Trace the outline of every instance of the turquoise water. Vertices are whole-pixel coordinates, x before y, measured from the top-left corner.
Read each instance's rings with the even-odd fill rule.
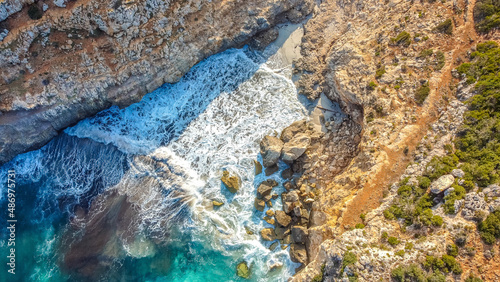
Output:
[[[252,275],[250,281],[286,281],[299,266],[289,260],[288,250],[268,250],[270,243],[261,241],[257,231],[269,225],[261,220],[263,214],[252,207],[256,186],[268,177],[282,183],[278,172],[270,177],[254,176],[253,160],[260,159],[258,142],[265,135],[279,132],[293,121],[305,118],[307,113],[297,94],[284,65],[278,71],[267,64],[268,58],[246,49],[227,51],[209,58],[195,66],[179,83],[166,85],[144,97],[142,101],[125,109],[111,108],[68,129],[42,149],[21,155],[0,169],[1,179],[6,179],[7,169],[16,169],[17,185],[16,276],[0,272],[0,281],[244,281],[236,275],[236,264],[245,260],[251,267]],[[223,169],[238,175],[242,181],[240,191],[234,195],[221,186],[220,179]],[[5,242],[8,233],[2,230],[1,252],[4,265],[8,254]],[[221,208],[212,208],[212,199],[225,202]],[[2,187],[2,207],[6,207],[6,187]],[[269,266],[277,262],[284,266],[271,272]],[[6,214],[2,213],[0,221],[7,222]],[[275,208],[280,208],[280,203],[275,201]],[[247,234],[247,229],[254,231],[253,235]],[[287,167],[280,164],[281,171]]]

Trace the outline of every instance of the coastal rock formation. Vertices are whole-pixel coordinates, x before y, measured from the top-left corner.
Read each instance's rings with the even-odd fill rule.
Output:
[[[274,166],[277,162],[280,157],[282,148],[283,148],[283,142],[279,139],[275,137],[271,136],[265,136],[260,143],[260,149],[263,160],[263,164],[266,168]]]
[[[0,163],[4,163],[20,153],[39,148],[65,128],[79,121],[113,105],[124,107],[140,100],[145,94],[154,90],[163,84],[176,82],[195,64],[206,57],[232,47],[240,47],[280,22],[288,20],[297,22],[312,11],[313,0],[283,0],[275,1],[253,0],[210,1],[192,0],[186,2],[164,1],[76,1],[36,3],[36,15],[31,14],[29,5],[33,0],[7,0],[0,3],[0,32],[6,35],[0,43]]]

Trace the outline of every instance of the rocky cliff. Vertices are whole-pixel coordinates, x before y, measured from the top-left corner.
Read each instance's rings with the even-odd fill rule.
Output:
[[[243,1],[237,0],[203,1],[199,0],[187,1],[122,1],[64,1],[7,0],[0,3],[0,144],[0,163],[4,163],[18,154],[41,147],[63,129],[112,105],[124,107],[140,100],[142,96],[163,84],[176,82],[195,64],[206,57],[228,48],[241,46],[279,22],[301,20],[313,10],[312,1],[306,0]]]

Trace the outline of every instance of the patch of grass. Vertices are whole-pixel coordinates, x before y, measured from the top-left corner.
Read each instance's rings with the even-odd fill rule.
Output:
[[[433,55],[434,52],[433,49],[427,49],[423,50],[419,53],[418,58],[425,58]]]
[[[404,31],[403,31],[396,36],[398,37],[392,38],[390,39],[390,43],[393,45],[396,45],[404,47],[408,47],[411,43],[411,36],[408,32]]]
[[[386,71],[385,66],[381,66],[376,70],[375,77],[378,79],[382,77],[382,75],[386,73]]]
[[[392,236],[388,238],[388,242],[391,246],[395,246],[399,244],[400,242],[401,241],[397,238]]]
[[[445,56],[443,52],[441,51],[437,51],[435,55],[436,57],[436,64],[434,68],[435,71],[439,71],[440,70],[444,67],[445,63]]]
[[[374,90],[376,89],[378,85],[373,81],[370,81],[369,85],[368,83],[368,89],[370,90]]]
[[[355,225],[355,229],[362,229],[366,226],[362,223],[358,223]]]

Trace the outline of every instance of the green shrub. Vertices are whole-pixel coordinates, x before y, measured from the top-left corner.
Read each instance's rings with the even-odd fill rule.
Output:
[[[378,79],[382,77],[382,75],[386,73],[385,66],[380,66],[376,71],[375,77]]]
[[[472,273],[467,277],[469,278],[465,279],[465,282],[483,282],[483,280],[478,277],[475,277]]]
[[[369,90],[373,90],[377,88],[378,85],[373,81],[370,81],[369,85],[368,83],[368,88]]]
[[[455,257],[458,255],[458,249],[457,245],[453,244],[448,244],[446,250],[448,255]]]
[[[33,20],[37,20],[43,17],[43,11],[39,8],[37,4],[36,3],[31,5],[30,5],[28,9],[28,16]]]
[[[417,89],[415,94],[414,95],[415,101],[418,103],[416,104],[422,105],[425,100],[429,94],[430,93],[430,89],[428,85],[429,84],[425,84],[423,85],[422,85]]]
[[[443,220],[441,216],[435,215],[434,215],[431,220],[431,224],[436,227],[438,227],[442,226],[443,222]]]
[[[405,267],[401,266],[399,266],[395,268],[391,271],[391,278],[396,281],[401,282],[409,281],[422,282],[427,282],[426,275],[425,277],[425,272],[416,264],[409,264],[411,265]]]
[[[447,273],[452,272],[455,274],[460,274],[462,273],[462,269],[460,265],[455,259],[453,256],[445,255],[443,255],[442,258],[437,258],[433,256],[428,256],[427,255],[426,260],[423,264],[425,268],[434,270],[434,271],[438,270]]]
[[[465,75],[468,81],[477,81],[475,88],[477,94],[467,101],[469,107],[467,112],[464,115],[464,122],[460,130],[459,136],[455,140],[456,156],[464,163],[462,168],[466,174],[466,180],[475,182],[482,187],[498,182],[500,179],[500,143],[497,141],[500,140],[500,103],[497,102],[500,100],[500,49],[497,43],[492,41],[477,44],[476,51],[471,54],[471,63],[465,63],[458,67],[457,71]],[[469,184],[466,190],[473,186]]]
[[[443,22],[437,25],[433,30],[436,32],[445,34],[450,35],[452,35],[453,31],[453,23],[451,19],[448,19]]]
[[[398,238],[392,236],[388,238],[388,242],[391,246],[395,246],[399,244],[401,242],[398,239]]]
[[[404,250],[400,250],[396,252],[395,255],[397,255],[403,257],[404,257],[405,251]]]
[[[343,272],[346,266],[355,264],[357,262],[357,258],[356,254],[353,253],[349,251],[347,251],[344,253],[341,270],[343,274]]]
[[[433,55],[434,52],[433,49],[424,49],[426,50],[422,50],[419,54],[418,57],[421,58],[425,58]]]
[[[478,0],[475,5],[473,10],[475,26],[478,31],[481,32],[486,33],[494,29],[500,28],[500,3],[496,0]]]
[[[445,56],[443,52],[442,51],[438,51],[437,53],[436,51],[436,64],[434,68],[435,71],[441,70],[444,67],[445,63]]]
[[[444,198],[445,202],[443,206],[444,209],[447,214],[453,214],[455,213],[455,209],[454,205],[456,200],[460,200],[464,198],[466,193],[466,192],[465,188],[459,185],[455,184],[451,186],[455,189],[451,192]]]
[[[382,241],[383,240],[387,240],[388,238],[388,233],[384,231],[381,236]]]
[[[357,223],[355,226],[356,229],[362,229],[366,226],[365,225],[361,223]]]
[[[313,277],[314,278],[310,281],[313,282],[322,282],[324,279],[323,275],[324,276],[325,265],[324,263],[321,267],[320,273]]]
[[[498,209],[493,212],[489,214],[486,218],[478,224],[478,229],[481,237],[486,244],[490,244],[490,245],[495,243],[496,239],[500,238],[500,209]]]
[[[423,176],[419,176],[417,179],[419,184],[419,187],[423,189],[428,189],[430,187],[431,181],[428,177]]]
[[[411,36],[408,32],[404,31],[400,32],[396,38],[391,38],[390,41],[392,45],[396,45],[400,46],[407,47],[411,44]]]
[[[429,163],[426,168],[426,175],[430,180],[434,180],[438,178],[443,175],[448,174],[454,169],[455,169],[458,163],[459,159],[456,155],[453,154],[449,156],[437,157],[433,157]]]

